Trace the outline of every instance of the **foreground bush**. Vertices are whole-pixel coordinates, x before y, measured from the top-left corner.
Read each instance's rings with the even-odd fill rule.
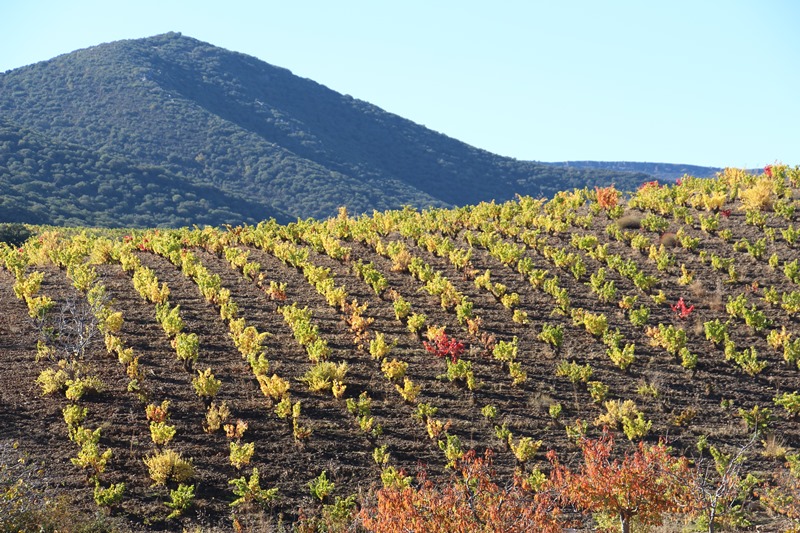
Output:
[[[641,441],[632,454],[627,454],[620,459],[611,459],[614,443],[611,433],[605,432],[599,439],[584,439],[581,443],[583,455],[583,463],[577,471],[572,471],[558,462],[554,452],[549,452],[548,457],[553,465],[550,482],[562,503],[574,505],[580,510],[596,513],[604,513],[618,518],[623,533],[628,533],[633,519],[643,525],[661,525],[663,515],[669,513],[693,513],[697,505],[695,497],[696,473],[685,457],[676,458],[670,455],[668,447],[662,442],[656,445],[648,445]]]
[[[418,487],[387,487],[378,491],[376,504],[363,507],[360,514],[363,525],[368,531],[386,533],[414,531],[435,533],[464,532],[496,532],[510,533],[535,531],[545,533],[563,531],[559,519],[560,511],[547,492],[534,493],[524,489],[519,480],[510,488],[502,488],[492,480],[491,451],[481,458],[470,450],[457,464],[457,473],[452,481],[443,485],[434,483],[422,475]]]

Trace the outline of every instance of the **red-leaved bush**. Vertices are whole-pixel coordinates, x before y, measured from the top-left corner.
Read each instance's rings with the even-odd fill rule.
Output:
[[[423,345],[428,352],[440,358],[448,357],[452,363],[456,363],[463,353],[465,348],[464,344],[449,336],[443,331],[436,336],[432,342],[423,341]]]
[[[671,308],[678,318],[682,319],[686,319],[692,312],[696,307],[693,305],[687,307],[683,298],[681,296],[677,303],[671,306]]]

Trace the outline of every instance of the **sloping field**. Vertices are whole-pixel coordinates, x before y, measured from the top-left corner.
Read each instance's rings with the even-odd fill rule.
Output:
[[[253,530],[344,510],[368,504],[380,486],[424,468],[433,480],[446,480],[464,451],[493,449],[497,481],[509,484],[515,471],[526,476],[552,469],[544,453],[554,449],[565,465],[579,465],[582,437],[596,438],[607,425],[616,438],[619,455],[633,450],[627,441],[653,443],[666,436],[674,454],[691,458],[708,489],[723,486],[719,474],[738,475],[716,517],[721,526],[752,522],[780,529],[785,522],[757,497],[765,490],[743,481],[748,472],[767,484],[800,445],[800,341],[797,337],[800,306],[797,205],[800,170],[772,166],[760,177],[729,170],[713,181],[687,178],[671,188],[648,183],[628,198],[611,188],[560,193],[551,201],[529,199],[448,210],[398,211],[280,225],[268,222],[246,227],[144,232],[113,240],[88,231],[71,237],[47,230],[17,249],[4,247],[5,269],[0,272],[1,433],[4,464],[23,456],[42,471],[11,469],[28,475],[30,495],[60,493],[89,515],[100,506],[131,529],[228,528],[234,523]],[[742,452],[747,459],[732,468],[719,455]],[[262,492],[243,489],[256,470]],[[582,510],[565,502],[567,516],[580,518]],[[181,458],[167,465],[172,450]]]

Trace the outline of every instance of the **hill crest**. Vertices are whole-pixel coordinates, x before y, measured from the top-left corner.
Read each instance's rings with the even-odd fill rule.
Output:
[[[162,167],[177,176],[262,205],[265,212],[285,213],[294,218],[331,216],[344,204],[353,214],[410,205],[421,208],[472,204],[486,200],[504,201],[517,195],[548,196],[577,186],[615,184],[621,188],[633,188],[651,176],[618,170],[566,168],[502,157],[455,140],[374,106],[247,55],[222,49],[175,32],[147,38],[112,42],[77,51],[0,75],[0,111],[9,121],[36,132],[95,151],[124,157],[136,164]]]

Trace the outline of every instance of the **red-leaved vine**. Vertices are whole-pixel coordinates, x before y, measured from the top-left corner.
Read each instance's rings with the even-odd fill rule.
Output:
[[[465,348],[464,344],[451,337],[448,337],[445,332],[441,332],[436,336],[432,342],[423,341],[424,346],[427,351],[439,358],[448,357],[452,363],[456,363],[463,353]]]
[[[681,296],[676,304],[671,305],[671,308],[678,318],[682,319],[686,319],[691,314],[695,307],[694,305],[689,306],[687,307],[683,298]]]

